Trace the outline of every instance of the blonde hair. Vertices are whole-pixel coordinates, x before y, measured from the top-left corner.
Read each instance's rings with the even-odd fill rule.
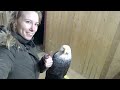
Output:
[[[18,18],[22,15],[23,11],[11,11],[10,16],[10,17],[9,21],[7,25],[8,30],[16,31],[15,30],[15,20],[20,19]],[[38,14],[39,18],[39,23],[41,23],[42,17],[42,11],[34,11]]]
[[[9,29],[10,32],[9,32],[7,36],[6,45],[8,48],[9,50],[10,48],[10,47],[14,45],[16,42],[15,38],[10,34],[12,32],[11,31],[16,32],[15,27],[15,20],[19,19],[19,18],[22,14],[23,11],[12,11],[11,10],[10,15],[9,21],[6,27],[8,31]],[[42,11],[34,11],[38,14],[39,18],[39,23],[41,23],[42,17]]]

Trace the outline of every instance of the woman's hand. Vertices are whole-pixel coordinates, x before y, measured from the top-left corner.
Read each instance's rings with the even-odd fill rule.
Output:
[[[46,59],[45,57],[45,62],[44,60],[46,68],[50,68],[52,66],[53,62],[52,58],[49,54],[49,57],[48,55]]]

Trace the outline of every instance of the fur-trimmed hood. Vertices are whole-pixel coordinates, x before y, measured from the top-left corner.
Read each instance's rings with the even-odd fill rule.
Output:
[[[27,40],[25,39],[20,35],[16,32],[11,31],[6,28],[5,26],[1,25],[0,28],[0,46],[6,46],[9,50],[10,48],[10,47],[14,46],[14,45],[18,47],[20,47],[20,43],[26,45],[28,45],[32,47],[35,47],[35,45],[33,41],[34,37],[33,36],[32,40]]]
[[[9,49],[11,46],[15,45],[16,39],[12,36],[11,32],[5,27],[6,26],[0,25],[0,46],[5,46]]]

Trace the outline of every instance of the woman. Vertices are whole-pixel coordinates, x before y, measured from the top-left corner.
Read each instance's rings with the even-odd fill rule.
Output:
[[[9,23],[8,22],[7,28],[3,26],[0,27],[0,79],[38,79],[39,77],[39,73],[40,73],[44,72],[47,68],[51,67],[53,62],[51,57],[49,55],[47,59],[42,58],[40,61],[37,55],[35,49],[36,51],[35,45],[33,41],[33,37],[36,32],[41,21],[42,16],[41,12],[35,11],[15,11],[13,12],[12,12]]]

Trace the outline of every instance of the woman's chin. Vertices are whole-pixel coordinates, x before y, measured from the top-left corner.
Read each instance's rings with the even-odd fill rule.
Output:
[[[25,37],[26,40],[31,40],[33,38],[31,37]]]

